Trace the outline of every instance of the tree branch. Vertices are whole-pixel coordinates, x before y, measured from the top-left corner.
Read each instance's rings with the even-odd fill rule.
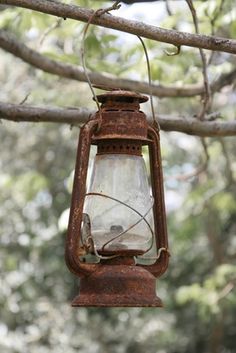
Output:
[[[231,53],[236,54],[236,41],[231,39],[189,33],[165,29],[140,22],[132,20],[128,20],[120,17],[109,14],[104,14],[101,16],[95,16],[91,22],[96,25],[113,29],[158,41],[172,44],[176,46],[181,46],[185,45],[187,46]],[[25,8],[40,12],[41,12],[64,18],[69,18],[87,23],[95,11],[88,9],[73,5],[65,4],[52,0],[48,1],[44,0],[36,0],[32,1],[28,0],[1,0],[1,4],[11,5]]]
[[[211,105],[211,91],[208,76],[207,68],[208,68],[206,56],[204,50],[201,48],[199,48],[202,64],[202,71],[204,84],[205,92],[204,91],[203,105],[201,111],[198,116],[199,120],[203,120],[205,117],[206,112],[209,112]],[[187,3],[191,12],[194,24],[195,30],[196,33],[199,34],[199,30],[198,19],[196,11],[192,0],[186,0]]]
[[[55,107],[51,108],[39,107],[24,105],[18,105],[0,102],[0,119],[8,120],[18,122],[42,122],[61,123],[65,123],[74,125],[86,122],[92,112],[84,108],[61,108]],[[200,121],[196,119],[180,117],[176,118],[172,116],[158,116],[158,120],[162,130],[167,131],[175,131],[182,132],[187,134],[200,136],[219,137],[233,136],[236,135],[236,121],[220,122]]]
[[[29,48],[22,42],[12,34],[4,30],[0,30],[0,47],[33,66],[46,72],[70,79],[79,80],[77,81],[87,82],[83,69],[79,68],[75,65],[67,64],[54,60],[50,59],[34,50]],[[98,85],[107,86],[113,88],[117,88],[137,91],[148,94],[150,93],[150,89],[149,84],[145,82],[118,78],[111,75],[90,72],[89,75],[92,83]],[[189,97],[204,94],[204,88],[201,84],[187,85],[183,87],[157,85],[153,84],[152,87],[152,95],[159,97]],[[236,78],[236,69],[235,69],[229,73],[221,75],[216,81],[211,84],[211,91],[219,91],[223,86],[231,84]]]

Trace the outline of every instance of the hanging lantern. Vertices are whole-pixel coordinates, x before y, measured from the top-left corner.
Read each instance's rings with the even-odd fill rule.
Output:
[[[169,257],[166,224],[159,134],[147,121],[144,113],[139,110],[139,104],[149,99],[145,96],[132,92],[116,90],[97,96],[98,101],[102,104],[100,108],[81,129],[78,147],[66,248],[66,259],[67,265],[71,272],[80,277],[80,294],[72,301],[72,306],[107,306],[111,307],[154,306],[162,306],[162,302],[156,295],[156,278],[161,276],[167,269]],[[87,179],[90,151],[91,145],[97,145],[97,153],[94,159],[90,180]],[[144,160],[141,152],[147,145],[149,153],[151,188],[148,180],[148,176]]]

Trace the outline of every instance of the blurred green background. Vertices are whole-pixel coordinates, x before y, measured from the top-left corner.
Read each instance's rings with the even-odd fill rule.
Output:
[[[165,309],[98,309],[72,309],[69,302],[78,291],[78,281],[68,270],[64,262],[64,245],[71,192],[71,185],[79,127],[45,123],[16,123],[3,121],[0,127],[1,152],[0,161],[0,325],[0,353],[73,353],[77,352],[98,353],[236,353],[236,201],[236,163],[235,159],[236,143],[235,138],[200,138],[178,133],[161,133],[171,258],[169,270],[158,282],[158,294],[164,301]],[[36,69],[7,53],[0,50],[0,101],[19,103],[27,96],[26,104],[46,106],[81,106],[95,109],[87,84],[56,77]],[[0,27],[16,35],[19,40],[43,54],[60,61],[81,66],[80,47],[84,25],[73,20],[59,21],[54,17],[18,8],[0,8]],[[147,80],[146,65],[142,49],[136,37],[106,29],[90,26],[86,41],[87,65],[90,70],[115,74],[119,77]],[[173,50],[170,45],[146,40],[152,67],[152,76],[155,83],[181,85],[202,82],[201,60],[197,49],[182,48],[178,56],[170,57],[165,54],[164,49]],[[164,1],[158,1],[151,5],[143,4],[122,7],[116,14],[166,27],[194,32],[191,15],[184,1],[168,1],[169,11]],[[236,12],[233,0],[223,1],[194,1],[197,11],[201,33],[218,35],[234,38],[236,34]],[[155,108],[159,113],[192,116],[198,113],[201,103],[200,97],[155,99]],[[221,111],[224,120],[235,118],[236,96],[233,84],[214,94],[212,111]],[[235,68],[235,58],[228,54],[207,52],[207,58],[211,60],[208,69],[210,82],[216,80],[221,73],[226,73]],[[70,2],[78,5],[96,8],[111,3],[84,0]],[[217,14],[214,24],[209,21]]]

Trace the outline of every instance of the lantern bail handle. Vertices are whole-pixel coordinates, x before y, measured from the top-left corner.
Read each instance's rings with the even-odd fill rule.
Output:
[[[93,12],[84,28],[81,46],[80,50],[82,63],[83,68],[86,79],[92,93],[93,99],[96,103],[98,110],[99,116],[99,120],[98,129],[99,131],[102,119],[101,105],[100,107],[99,103],[99,99],[96,95],[93,87],[98,88],[104,89],[109,91],[118,90],[123,91],[119,88],[110,88],[101,86],[97,86],[93,85],[90,79],[86,65],[85,57],[86,53],[85,48],[85,43],[86,37],[89,27],[92,22],[94,18],[100,16],[109,11],[120,9],[121,5],[119,0],[117,0],[111,7],[104,9],[99,9]],[[141,43],[143,48],[147,65],[148,80],[151,111],[152,113],[153,126],[159,133],[160,127],[158,120],[156,119],[153,101],[152,80],[151,75],[151,71],[150,62],[147,49],[143,40],[140,35],[136,35]]]

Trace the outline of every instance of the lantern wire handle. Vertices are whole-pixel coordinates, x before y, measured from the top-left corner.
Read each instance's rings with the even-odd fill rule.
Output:
[[[85,76],[86,76],[87,82],[89,86],[92,93],[93,98],[96,103],[98,109],[100,121],[101,123],[102,116],[101,112],[101,108],[94,90],[88,73],[86,65],[85,54],[85,43],[87,32],[91,23],[95,16],[97,16],[99,9],[92,14],[84,28],[82,41],[80,50],[81,52],[81,56],[82,64]],[[99,130],[99,125],[98,128]]]
[[[88,83],[93,96],[93,98],[96,103],[98,109],[100,121],[98,128],[99,130],[102,117],[101,108],[98,100],[94,90],[87,70],[85,58],[85,42],[87,33],[90,25],[92,21],[96,16],[100,16],[104,14],[110,12],[108,11],[119,9],[121,5],[120,4],[120,0],[116,0],[114,4],[110,7],[103,9],[99,9],[95,11],[94,12],[89,18],[87,23],[84,28],[81,46],[80,51],[81,49],[81,57],[83,69]]]
[[[153,100],[152,84],[151,73],[150,61],[148,56],[148,52],[144,42],[142,38],[139,36],[137,36],[141,43],[144,51],[145,57],[146,59],[148,76],[149,88],[150,101],[152,116],[153,121],[155,128],[156,126],[159,132],[160,130],[160,126],[157,119],[156,120],[155,114]]]
[[[102,119],[101,108],[100,106],[92,84],[87,70],[85,58],[85,42],[87,33],[90,25],[95,16],[100,16],[109,11],[119,9],[121,5],[119,0],[117,0],[112,6],[106,9],[99,9],[95,11],[94,12],[90,17],[87,23],[84,28],[82,41],[81,46],[81,57],[83,69],[88,83],[93,96],[93,98],[96,103],[98,109],[100,120]],[[152,116],[154,127],[156,127],[159,132],[160,130],[160,126],[158,121],[155,116],[155,114],[153,100],[152,84],[151,73],[150,62],[147,49],[143,40],[140,36],[137,35],[137,36],[141,43],[143,48],[146,60],[147,66],[149,89],[150,101]],[[99,130],[99,125],[98,128]]]
[[[92,93],[93,98],[96,104],[98,109],[100,122],[98,128],[99,130],[102,117],[101,108],[98,100],[94,90],[87,70],[85,56],[85,42],[87,33],[90,25],[95,16],[99,16],[111,10],[118,9],[120,6],[120,1],[116,1],[111,8],[103,9],[99,9],[95,11],[89,18],[87,23],[84,28],[82,41],[81,46],[81,56],[82,64],[85,76],[88,84]],[[120,237],[134,227],[143,220],[146,223],[150,230],[152,235],[152,241],[151,246],[144,252],[146,253],[152,248],[154,240],[154,233],[151,226],[145,218],[153,206],[154,200],[151,206],[144,215],[143,215],[133,208],[127,204],[119,200],[109,196],[97,193],[89,193],[84,196],[94,195],[103,196],[109,198],[122,204],[131,209],[139,215],[140,219],[136,222],[104,244],[102,248],[103,249],[110,243]],[[140,36],[137,36],[141,43],[143,48],[146,60],[147,66],[149,89],[150,101],[153,123],[159,132],[160,130],[160,126],[155,116],[153,100],[152,84],[150,63],[147,50],[145,44],[143,40]],[[101,259],[109,259],[117,257],[118,255],[105,256],[101,256],[98,252],[91,233],[87,240],[91,241],[94,252],[97,257]],[[145,259],[158,259],[163,251],[169,251],[165,248],[160,248],[157,253],[157,257],[148,257]]]
[[[152,206],[148,209],[144,215],[143,215],[138,211],[133,208],[133,207],[122,201],[107,195],[99,193],[88,193],[84,196],[99,196],[111,199],[129,208],[139,215],[140,219],[136,222],[104,244],[103,244],[102,248],[104,251],[104,249],[107,245],[115,240],[120,237],[134,227],[143,220],[146,223],[150,230],[152,235],[152,241],[150,247],[146,250],[142,256],[146,253],[152,248],[154,241],[154,233],[149,223],[145,218],[150,211],[153,206],[154,202],[154,198],[152,201]],[[96,245],[93,238],[92,234],[90,233],[89,237],[86,239],[92,242],[92,247],[95,254],[99,259],[111,259],[119,256],[120,255],[115,255],[105,256],[101,255],[98,253]],[[170,254],[169,250],[165,247],[160,247],[157,252],[157,256],[152,256],[154,257],[149,256],[141,259],[145,260],[158,260],[160,257],[162,252],[164,251]],[[140,256],[135,257],[140,259]]]
[[[153,231],[150,225],[146,220],[145,218],[151,209],[152,209],[154,202],[153,200],[152,203],[150,207],[143,216],[140,213],[140,218],[134,223],[123,231],[119,233],[119,234],[115,236],[104,244],[103,245],[102,249],[104,250],[105,247],[109,244],[115,240],[119,238],[123,235],[129,231],[137,225],[143,220],[145,221],[145,222],[148,226],[151,232],[152,236],[152,243],[150,247],[146,252],[150,250],[152,248],[153,244]],[[136,210],[135,211],[136,213]]]

